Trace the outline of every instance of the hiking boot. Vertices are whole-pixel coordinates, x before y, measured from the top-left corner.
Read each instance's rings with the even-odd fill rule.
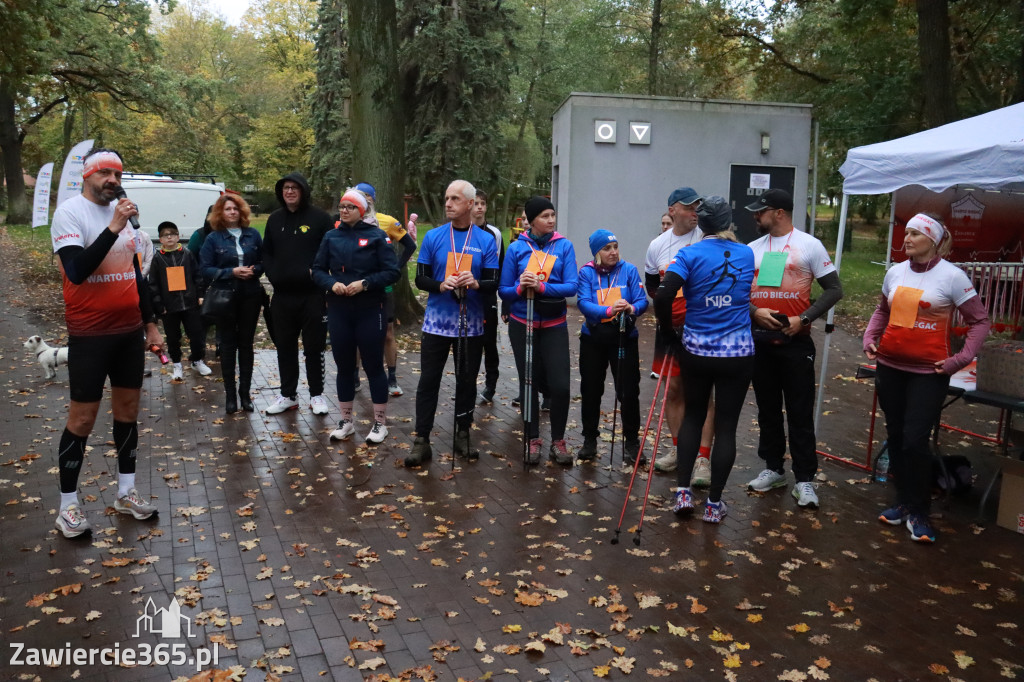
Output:
[[[387,427],[383,422],[375,420],[370,431],[366,437],[365,442],[372,444],[379,444],[383,442],[389,433]]]
[[[355,434],[354,422],[350,419],[349,419],[339,421],[338,428],[331,432],[329,436],[331,440],[347,440]]]
[[[663,472],[671,472],[676,470],[677,466],[677,450],[673,448],[655,459],[654,467],[656,471]]]
[[[747,488],[753,491],[764,492],[779,487],[783,487],[787,484],[785,475],[770,469],[764,469],[756,478],[748,482]]]
[[[549,457],[557,464],[565,466],[571,466],[574,460],[573,456],[568,447],[564,439],[552,442],[549,451]]]
[[[691,513],[695,507],[694,497],[690,488],[679,488],[676,492],[672,510],[677,515],[682,515]]]
[[[389,395],[395,397],[402,396],[404,393],[403,389],[399,386],[396,379],[389,380]]]
[[[578,455],[579,459],[583,461],[590,461],[596,458],[597,454],[597,439],[593,437],[585,437],[583,445]]]
[[[191,362],[192,369],[197,372],[202,376],[208,376],[212,374],[212,369],[207,366],[203,359]]]
[[[647,461],[645,456],[639,452],[639,442],[634,440],[624,442],[623,452],[624,464],[631,467],[635,466],[639,454],[639,465],[644,466]]]
[[[495,394],[495,388],[489,386],[484,389],[481,395],[480,404],[483,405],[488,405],[493,403],[493,399]]]
[[[404,465],[407,467],[419,466],[432,459],[432,449],[427,437],[416,437],[412,448],[409,455],[404,460]]]
[[[710,501],[706,501],[702,520],[708,523],[719,523],[727,516],[728,510],[724,500],[716,503]]]
[[[791,492],[794,499],[796,499],[798,506],[802,508],[817,509],[819,505],[819,501],[812,482],[797,482]]]
[[[310,406],[311,410],[314,415],[328,415],[330,408],[328,401],[321,395],[311,397]]]
[[[465,458],[469,460],[477,460],[479,457],[479,452],[472,449],[470,442],[470,435],[468,430],[458,430],[455,435],[454,442],[454,456],[461,458]]]
[[[931,525],[927,516],[918,514],[911,514],[906,521],[906,527],[910,531],[912,540],[917,542],[928,543],[934,543],[937,538],[937,533]]]
[[[91,532],[91,527],[88,521],[76,503],[60,510],[55,523],[55,527],[63,534],[65,538],[74,538],[84,534]]]
[[[183,370],[182,363],[178,362],[173,364],[171,377],[172,381],[183,381]]]
[[[290,410],[297,409],[299,404],[295,397],[290,398],[283,395],[279,395],[275,399],[273,403],[266,409],[266,413],[270,415],[280,414]]]
[[[711,473],[710,458],[698,456],[691,474],[691,486],[704,488],[710,486],[711,482]]]
[[[879,513],[878,520],[889,525],[898,526],[902,524],[908,515],[908,510],[903,504],[897,504]]]
[[[534,438],[529,441],[527,454],[526,457],[526,464],[533,465],[539,464],[541,455],[542,445],[542,440],[539,438]]]
[[[116,511],[125,514],[131,514],[136,520],[144,520],[149,518],[154,515],[157,511],[156,507],[144,501],[135,488],[131,488],[127,494],[117,499],[113,506]]]

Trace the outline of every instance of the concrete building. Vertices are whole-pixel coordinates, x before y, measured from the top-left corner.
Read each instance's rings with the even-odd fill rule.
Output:
[[[690,185],[703,195],[718,194],[731,199],[738,238],[747,243],[757,237],[752,217],[742,208],[767,188],[782,188],[794,195],[794,223],[798,229],[806,229],[808,181],[812,126],[812,105],[572,93],[553,114],[552,167],[552,200],[558,211],[558,231],[573,240],[580,266],[591,258],[586,238],[597,228],[611,229],[619,237],[622,257],[642,269],[648,243],[660,233],[660,219],[673,188]]]

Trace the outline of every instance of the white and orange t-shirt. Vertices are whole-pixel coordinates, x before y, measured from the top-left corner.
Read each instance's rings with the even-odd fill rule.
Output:
[[[905,261],[890,268],[883,281],[882,293],[887,299],[890,309],[889,321],[878,343],[878,360],[884,364],[887,359],[898,365],[928,367],[951,356],[950,341],[953,314],[956,308],[977,294],[970,280],[962,270],[944,260],[939,260],[935,266],[924,272],[914,272],[910,267],[910,261]],[[896,319],[903,316],[894,314],[898,306],[897,295],[917,304],[913,321]]]
[[[645,258],[645,274],[658,274],[662,280],[666,272],[681,248],[687,247],[700,242],[704,235],[700,227],[695,227],[692,231],[680,236],[676,235],[672,229],[667,230],[654,239],[650,244]],[[677,328],[684,324],[686,309],[686,301],[681,287],[673,304],[673,322]]]
[[[794,228],[788,235],[780,237],[764,236],[749,244],[755,255],[755,272],[751,292],[751,303],[757,307],[773,309],[787,316],[799,316],[811,306],[810,294],[812,282],[830,273],[835,272],[835,268],[827,251],[819,239]],[[785,263],[781,283],[776,287],[758,283],[766,253],[785,254]],[[811,329],[807,327],[800,333],[809,334]]]
[[[142,320],[137,286],[133,264],[137,250],[137,234],[130,226],[126,226],[98,268],[81,284],[76,285],[69,281],[59,261],[62,276],[66,323],[70,335],[93,336],[123,333],[142,328]],[[104,207],[78,195],[66,201],[55,211],[51,227],[51,236],[54,253],[66,246],[80,246],[85,248],[92,244],[113,219],[116,201]]]

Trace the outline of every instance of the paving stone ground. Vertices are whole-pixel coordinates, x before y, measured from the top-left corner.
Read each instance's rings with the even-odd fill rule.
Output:
[[[822,459],[817,513],[798,510],[787,489],[748,495],[744,484],[761,469],[752,391],[741,420],[739,455],[725,494],[731,513],[720,526],[674,517],[668,504],[673,475],[655,474],[642,534],[635,533],[647,476],[637,476],[618,545],[611,543],[626,494],[629,474],[609,465],[606,442],[599,461],[566,469],[549,463],[523,471],[511,352],[505,337],[498,400],[476,410],[475,444],[483,453],[476,463],[450,463],[452,376],[446,376],[434,435],[435,459],[427,468],[408,470],[399,466],[410,445],[418,359],[414,349],[403,354],[398,373],[406,394],[391,403],[391,435],[381,447],[328,441],[339,413],[315,418],[303,393],[302,409],[282,415],[223,414],[222,383],[192,374],[176,385],[159,366],[144,385],[138,484],[159,509],[158,519],[142,522],[113,513],[116,465],[105,404],[81,478],[82,504],[95,530],[91,538],[68,541],[52,528],[58,504],[55,451],[66,413],[66,367],[50,383],[20,344],[32,332],[53,339],[60,334],[21,309],[0,303],[0,500],[0,623],[5,657],[0,678],[18,680],[172,680],[196,676],[196,664],[13,666],[14,647],[139,650],[174,643],[187,659],[217,642],[219,679],[355,680],[364,679],[512,680],[669,679],[714,680],[987,680],[1024,678],[1021,587],[1024,538],[994,525],[995,500],[977,518],[980,490],[996,462],[991,445],[944,433],[943,451],[968,454],[981,480],[968,495],[935,503],[938,545],[917,546],[904,529],[884,526],[874,520],[892,492],[855,468]],[[819,441],[824,450],[859,461],[864,459],[871,386],[851,379],[858,360],[859,340],[838,331]],[[195,636],[169,639],[136,628],[150,598],[161,609],[175,594]],[[271,403],[278,381],[273,351],[259,351],[254,390],[258,410]],[[947,421],[976,430],[995,431],[996,410],[957,404],[947,411]],[[359,435],[365,435],[371,413],[365,382],[356,402]],[[570,443],[580,446],[578,397],[570,410]],[[641,401],[645,415],[656,383],[644,377]],[[642,357],[650,358],[651,328],[644,327]],[[611,426],[611,389],[605,393],[605,430]]]

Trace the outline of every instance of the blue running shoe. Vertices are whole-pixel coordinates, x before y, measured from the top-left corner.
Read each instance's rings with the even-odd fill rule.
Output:
[[[917,542],[930,543],[934,543],[937,538],[937,534],[931,525],[927,517],[923,515],[911,515],[906,522],[906,528],[910,531],[912,540]]]
[[[693,495],[689,488],[681,488],[677,490],[673,506],[673,512],[677,515],[682,515],[690,513],[694,510],[695,506]]]
[[[901,504],[897,504],[879,513],[878,520],[887,524],[897,526],[901,525],[908,514],[906,507]]]
[[[709,501],[706,502],[702,520],[708,523],[720,523],[726,516],[728,512],[727,507],[724,500],[716,503]]]

